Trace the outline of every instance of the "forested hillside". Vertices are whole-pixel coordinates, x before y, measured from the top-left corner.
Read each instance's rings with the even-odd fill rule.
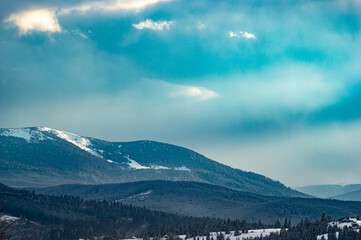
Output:
[[[235,229],[261,228],[265,226],[260,222],[256,224],[247,224],[246,221],[234,220],[224,220],[208,218],[200,218],[181,216],[147,209],[117,202],[86,200],[72,196],[49,196],[35,193],[30,191],[18,190],[0,184],[0,201],[5,203],[5,207],[4,214],[21,218],[23,222],[26,221],[26,228],[22,227],[14,229],[21,229],[21,232],[13,231],[9,233],[18,239],[22,239],[26,236],[31,236],[32,239],[72,239],[87,238],[92,239],[103,236],[110,239],[129,238],[134,236],[145,237],[184,234],[191,236],[203,235],[213,231],[228,231]]]
[[[46,194],[67,195],[79,196],[86,199],[115,201],[140,206],[144,206],[151,209],[186,215],[201,217],[216,217],[225,219],[229,218],[234,219],[243,219],[254,222],[261,219],[263,222],[270,223],[286,218],[290,218],[295,223],[299,222],[303,219],[307,218],[311,220],[316,220],[324,211],[336,218],[346,216],[361,215],[361,202],[353,202],[311,198],[295,198],[264,196],[262,195],[239,191],[219,186],[202,183],[176,181],[178,182],[166,181],[146,181],[139,182],[116,184],[94,185],[65,185],[41,189],[36,189],[36,191]]]

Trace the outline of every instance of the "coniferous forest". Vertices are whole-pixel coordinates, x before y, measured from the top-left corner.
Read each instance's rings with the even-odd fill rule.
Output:
[[[3,239],[23,239],[27,237],[31,239],[121,239],[134,237],[149,238],[159,238],[165,236],[169,239],[174,239],[178,235],[186,234],[187,237],[206,236],[209,240],[209,233],[222,231],[227,234],[231,231],[246,232],[250,229],[277,228],[282,228],[280,233],[260,238],[267,239],[295,240],[300,239],[315,239],[317,235],[329,232],[331,237],[338,231],[342,239],[361,239],[361,234],[349,229],[338,230],[334,228],[328,228],[327,224],[331,219],[323,216],[320,221],[312,222],[306,219],[293,226],[290,220],[286,219],[282,222],[277,221],[273,224],[263,224],[261,220],[255,223],[248,223],[244,220],[226,220],[210,218],[197,218],[165,213],[116,202],[86,200],[72,196],[52,196],[36,194],[32,191],[14,189],[0,184],[0,199],[3,204],[2,210],[3,214],[19,217],[19,221],[8,223],[2,222],[0,232]],[[216,238],[221,240],[225,237],[221,235]]]

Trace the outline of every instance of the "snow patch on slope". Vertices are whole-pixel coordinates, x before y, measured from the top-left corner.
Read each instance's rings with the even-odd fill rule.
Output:
[[[134,160],[129,157],[129,155],[125,156],[124,156],[129,162],[127,163],[130,168],[135,169],[145,169],[162,170],[169,170],[186,171],[191,171],[190,169],[184,166],[180,167],[170,168],[168,167],[151,164],[150,167],[146,166],[144,166],[140,164]]]
[[[154,190],[150,190],[137,194],[127,197],[126,199],[135,199],[136,198],[140,200],[145,200],[145,198],[149,196],[153,191]],[[117,199],[119,200],[115,200],[115,202],[121,202],[125,200],[125,199]]]
[[[133,159],[129,159],[131,158],[128,155],[124,157],[130,162],[126,164],[128,164],[130,168],[137,169],[150,169],[150,167],[143,166],[134,160]]]
[[[134,196],[129,196],[128,199],[139,198],[142,200],[144,200],[146,196],[150,195],[153,191],[154,190],[149,190],[138,194],[132,195]]]
[[[12,129],[8,129],[0,134],[1,136],[12,137],[21,138],[25,139],[29,143],[33,141],[40,141],[50,139],[52,138],[46,136],[40,132],[36,130],[34,130],[27,128],[14,128]]]
[[[63,139],[73,144],[81,149],[86,151],[95,156],[100,158],[104,158],[101,155],[89,147],[92,145],[89,139],[85,138],[75,134],[67,132],[49,128],[45,127],[39,127],[38,129],[41,131],[49,132],[54,134],[58,137]]]
[[[184,166],[180,167],[173,168],[176,170],[179,171],[192,171],[190,169]]]
[[[171,168],[168,167],[156,165],[151,165],[151,169],[160,170],[168,170]]]
[[[19,220],[20,218],[12,216],[6,215],[4,215],[0,217],[0,222],[5,222],[3,221],[8,222],[13,222]]]

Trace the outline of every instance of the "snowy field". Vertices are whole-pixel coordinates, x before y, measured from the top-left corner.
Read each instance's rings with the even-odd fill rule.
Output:
[[[263,237],[268,236],[272,233],[279,233],[281,230],[281,228],[271,228],[269,229],[262,229],[248,230],[248,233],[240,233],[240,235],[236,236],[234,235],[235,231],[231,231],[229,234],[225,234],[225,232],[211,232],[210,234],[210,238],[216,240],[217,236],[221,234],[223,234],[225,239],[236,240],[242,240],[251,239],[257,237]],[[181,235],[177,236],[181,239],[186,240],[195,240],[193,239],[200,240],[206,240],[207,236],[198,236],[190,238],[186,238],[186,235]],[[125,240],[144,240],[141,238],[132,238],[130,239],[122,239]],[[159,240],[164,240],[167,238],[162,238]]]
[[[248,230],[248,232],[246,233],[238,233],[241,235],[235,236],[234,233],[236,232],[232,231],[231,230],[230,234],[225,234],[225,232],[211,232],[210,234],[210,238],[216,239],[218,235],[223,234],[225,239],[236,240],[250,239],[251,238],[268,236],[272,233],[279,233],[281,230],[281,228],[272,228],[268,229],[262,229]],[[199,236],[199,240],[206,240],[206,236]],[[188,240],[192,240],[195,238],[188,238],[190,239],[185,239]],[[198,238],[197,236],[196,239]]]
[[[355,231],[359,232],[361,230],[357,229],[361,226],[361,221],[356,219],[357,218],[347,217],[349,218],[344,218],[340,221],[333,221],[328,223],[328,226],[332,227],[337,226],[338,229],[342,229],[345,227],[350,228],[354,228],[354,232]],[[326,240],[328,239],[328,233],[320,235],[317,236],[317,240],[325,239]],[[340,232],[336,232],[336,237],[338,240],[339,233]]]

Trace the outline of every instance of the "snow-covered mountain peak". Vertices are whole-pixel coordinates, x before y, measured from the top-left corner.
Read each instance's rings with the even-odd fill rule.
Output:
[[[26,140],[26,141],[30,143],[31,142],[44,141],[42,140],[53,139],[50,137],[45,135],[37,130],[30,128],[9,128],[2,132],[0,132],[0,136],[11,137],[21,138]]]
[[[93,149],[91,147],[92,145],[90,140],[86,138],[73,133],[58,130],[49,128],[47,127],[38,127],[37,129],[42,132],[49,132],[54,134],[58,137],[73,144],[81,149],[86,151],[95,156],[100,158],[104,158],[102,156]]]
[[[58,130],[46,127],[40,127],[30,128],[11,128],[0,131],[0,136],[8,137],[12,137],[24,139],[29,143],[35,143],[40,141],[49,140],[54,140],[53,135],[66,141],[82,149],[99,158],[103,158],[99,153],[92,149],[92,145],[90,140],[86,138],[69,132],[63,131]],[[54,135],[46,134],[50,133]]]
[[[48,140],[55,141],[59,140],[63,140],[101,159],[105,159],[107,163],[114,164],[124,163],[118,167],[125,166],[130,169],[139,170],[141,169],[144,170],[148,169],[155,170],[166,170],[187,171],[191,171],[190,169],[184,166],[175,167],[171,167],[158,164],[155,162],[144,165],[141,162],[139,163],[137,158],[133,159],[128,155],[122,155],[124,154],[118,150],[122,148],[122,144],[117,144],[112,147],[100,145],[95,141],[93,139],[81,136],[70,132],[64,131],[59,130],[47,127],[31,127],[27,128],[16,128],[6,129],[0,130],[0,136],[20,138],[25,139],[29,143],[37,143],[41,141]],[[146,141],[141,141],[141,145],[148,144],[154,145],[153,141],[144,140]],[[125,158],[125,162],[121,160],[121,158]],[[142,147],[140,150],[142,151]]]

